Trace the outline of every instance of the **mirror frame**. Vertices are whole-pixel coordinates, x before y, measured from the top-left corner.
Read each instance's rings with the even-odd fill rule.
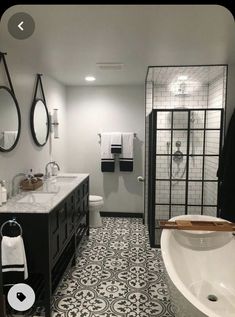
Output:
[[[18,131],[16,139],[14,143],[10,148],[6,149],[0,147],[0,151],[3,152],[9,152],[13,150],[16,146],[18,142],[20,136],[21,130],[21,117],[19,105],[15,95],[14,92],[7,87],[5,86],[0,86],[0,89],[5,89],[10,94],[13,99],[14,100],[17,112],[18,120]]]
[[[36,144],[36,145],[41,147],[45,145],[47,142],[49,136],[50,128],[50,122],[49,113],[45,102],[46,101],[41,98],[34,98],[30,112],[30,126],[33,139]],[[44,143],[40,143],[37,138],[34,127],[34,114],[36,106],[38,101],[41,101],[44,105],[46,111],[47,121],[48,122],[47,129],[46,139]]]

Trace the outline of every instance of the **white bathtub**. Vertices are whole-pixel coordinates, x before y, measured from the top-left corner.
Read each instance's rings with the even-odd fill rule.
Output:
[[[161,238],[161,246],[162,254],[168,277],[168,281],[171,298],[175,311],[175,316],[180,317],[200,317],[204,316],[215,317],[235,317],[235,238],[231,232],[189,231],[184,231],[168,229],[164,229]],[[172,218],[171,220],[182,219],[205,220],[219,220],[215,217],[192,215],[194,216],[181,216]],[[209,301],[208,295],[216,296],[217,301]]]

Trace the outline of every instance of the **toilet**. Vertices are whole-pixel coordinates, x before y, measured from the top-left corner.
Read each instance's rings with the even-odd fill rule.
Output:
[[[104,203],[103,200],[103,196],[89,195],[89,226],[92,228],[97,228],[102,227],[102,220],[100,214],[100,210],[102,207]]]

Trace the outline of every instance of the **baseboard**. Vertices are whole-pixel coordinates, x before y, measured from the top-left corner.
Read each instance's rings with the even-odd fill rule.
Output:
[[[134,213],[118,212],[103,212],[101,211],[100,213],[101,217],[120,217],[137,218],[143,218],[143,213]]]

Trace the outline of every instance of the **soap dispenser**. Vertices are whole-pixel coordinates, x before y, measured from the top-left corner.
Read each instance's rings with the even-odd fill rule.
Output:
[[[5,204],[7,201],[7,192],[5,180],[1,181],[1,198],[2,204]]]

